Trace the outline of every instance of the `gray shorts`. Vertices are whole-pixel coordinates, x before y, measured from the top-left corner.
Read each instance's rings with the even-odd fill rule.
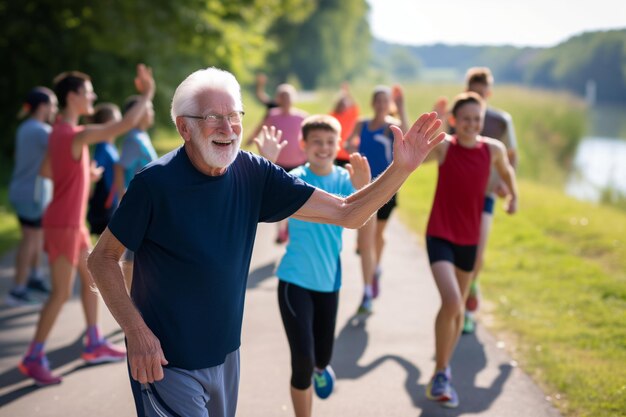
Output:
[[[235,417],[238,395],[240,368],[239,348],[226,356],[224,364],[199,370],[188,370],[170,367],[164,369],[164,379],[151,384],[140,384],[131,378],[131,383],[139,416],[154,417]],[[134,388],[140,388],[140,393]]]

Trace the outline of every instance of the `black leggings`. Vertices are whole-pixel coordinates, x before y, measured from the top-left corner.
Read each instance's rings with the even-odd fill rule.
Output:
[[[332,355],[338,303],[338,291],[332,292],[319,292],[310,290],[279,280],[278,297],[280,312],[290,347],[292,372],[291,381],[291,386],[300,390],[305,390],[310,386],[314,368],[324,369],[329,363]]]

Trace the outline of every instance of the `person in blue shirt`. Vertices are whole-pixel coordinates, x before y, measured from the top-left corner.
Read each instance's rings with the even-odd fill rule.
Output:
[[[360,227],[390,198],[444,136],[437,133],[440,124],[435,113],[423,114],[405,134],[395,128],[394,162],[376,181],[348,197],[339,197],[309,185],[263,158],[241,150],[243,108],[239,83],[232,74],[214,67],[193,72],[177,87],[172,100],[171,115],[184,144],[153,162],[136,174],[113,217],[88,259],[89,267],[101,296],[126,335],[129,373],[138,415],[230,416],[235,416],[239,382],[239,351],[246,284],[258,222],[276,222],[288,217],[355,228]],[[132,288],[128,295],[119,261],[126,248],[135,252]]]
[[[45,87],[35,87],[27,94],[20,117],[28,117],[18,127],[15,140],[15,160],[8,193],[9,200],[15,211],[20,224],[21,238],[16,254],[14,283],[5,300],[7,305],[14,306],[35,304],[39,301],[32,297],[28,290],[33,290],[48,295],[49,289],[42,276],[41,265],[43,242],[42,217],[52,197],[52,182],[38,175],[47,151],[49,134],[52,129],[50,125],[54,120],[58,110],[58,101],[53,91]]]
[[[101,177],[96,183],[89,200],[87,217],[90,227],[90,233],[97,235],[102,233],[108,224],[118,204],[118,194],[115,188],[114,181],[114,169],[115,165],[119,159],[119,154],[115,145],[116,136],[111,136],[104,142],[97,143],[95,149],[93,159],[95,163],[102,171]],[[118,106],[112,103],[100,103],[94,107],[95,114],[91,117],[91,122],[95,124],[104,124],[113,121],[120,121],[122,117]]]
[[[152,144],[148,131],[154,124],[154,111],[152,102],[150,102],[146,111],[135,127],[128,132],[123,141],[121,147],[121,154],[118,162],[116,165],[116,174],[115,181],[121,197],[123,196],[131,181],[135,174],[149,163],[157,159],[157,154]],[[134,107],[139,101],[139,96],[130,96],[125,102],[123,109],[124,114]]]
[[[146,111],[134,128],[130,130],[124,138],[121,147],[121,154],[119,159],[115,166],[115,182],[117,193],[121,199],[124,195],[131,181],[138,172],[151,162],[157,159],[157,155],[150,138],[148,131],[154,124],[154,114],[153,103],[149,101]],[[134,255],[132,251],[126,250],[122,264],[127,287],[130,290],[132,282]],[[125,114],[129,111],[139,102],[140,96],[134,95],[127,98],[123,107],[123,113]]]
[[[330,363],[333,347],[339,294],[342,278],[340,255],[342,247],[342,226],[317,223],[290,218],[288,222],[291,235],[285,253],[276,272],[279,279],[278,292],[279,307],[290,348],[292,371],[290,385],[291,397],[296,417],[310,416],[312,409],[312,378],[317,396],[324,399],[332,393],[335,379]],[[371,176],[367,160],[358,154],[353,154],[345,169],[334,164],[339,149],[341,126],[337,119],[329,115],[315,115],[303,120],[301,146],[307,158],[307,163],[292,170],[290,174],[320,189],[337,196],[346,197],[369,183]],[[259,139],[257,143],[262,155],[273,161],[274,156],[265,153]],[[364,227],[375,225],[370,221]]]
[[[356,124],[352,133],[346,144],[349,151],[358,151],[368,159],[371,168],[372,178],[378,177],[393,162],[394,142],[394,135],[390,126],[398,126],[403,132],[408,128],[402,89],[397,85],[392,88],[385,86],[377,86],[373,91],[371,104],[375,115],[370,119],[363,119]],[[370,314],[372,310],[372,300],[378,297],[380,290],[380,278],[382,274],[381,264],[383,251],[385,244],[384,232],[389,218],[397,203],[397,197],[395,193],[388,202],[377,211],[375,226],[371,233],[361,233],[358,242],[360,255],[367,253],[367,257],[374,259],[374,266],[368,268],[372,270],[371,275],[364,275],[364,291],[361,304],[358,309],[357,314]]]

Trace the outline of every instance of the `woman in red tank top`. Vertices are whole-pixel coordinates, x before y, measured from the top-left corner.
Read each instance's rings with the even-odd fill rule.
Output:
[[[514,171],[508,160],[504,145],[497,140],[480,136],[485,116],[485,104],[481,97],[474,93],[463,93],[455,98],[450,123],[456,130],[456,135],[450,136],[431,152],[428,159],[437,160],[439,164],[439,176],[434,200],[427,228],[426,239],[430,265],[442,302],[435,321],[436,345],[436,369],[426,391],[428,398],[439,402],[445,407],[456,407],[459,401],[456,392],[451,384],[451,372],[449,363],[462,329],[465,301],[467,297],[479,239],[480,223],[484,197],[492,164],[512,191],[507,210],[509,214],[515,213],[517,192]]]

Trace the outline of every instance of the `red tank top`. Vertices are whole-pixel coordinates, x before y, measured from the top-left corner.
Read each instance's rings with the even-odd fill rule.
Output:
[[[73,126],[66,122],[59,120],[54,124],[53,129],[49,137],[48,149],[53,183],[53,198],[44,215],[43,222],[44,227],[77,227],[84,226],[90,185],[89,178],[89,164],[90,159],[88,146],[84,145],[79,160],[74,160],[71,151],[74,138],[77,133],[83,130],[84,126]]]
[[[427,235],[447,240],[458,245],[477,245],[479,240],[481,216],[484,203],[485,192],[490,173],[491,159],[488,145],[479,136],[477,144],[472,148],[466,148],[458,144],[456,136],[453,136],[443,163],[439,166],[437,187],[427,229]]]

